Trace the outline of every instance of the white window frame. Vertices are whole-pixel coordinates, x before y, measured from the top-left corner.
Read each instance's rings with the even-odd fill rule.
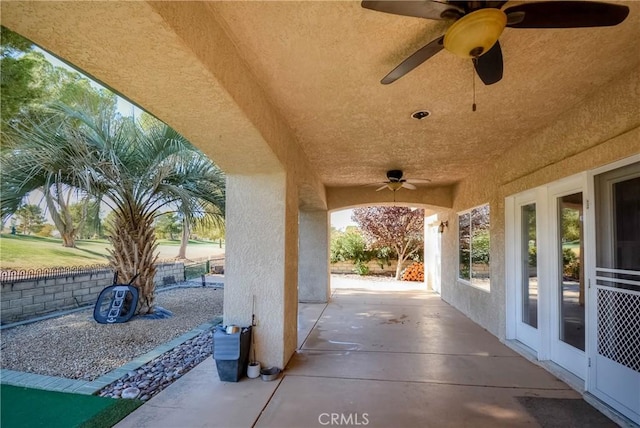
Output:
[[[470,252],[469,280],[461,277],[460,272],[460,217],[468,213],[470,217],[470,236],[472,235],[471,224],[471,215],[474,210],[479,208],[488,207],[489,209],[489,231],[491,230],[491,208],[490,203],[487,202],[457,213],[457,281],[464,284],[485,292],[490,293],[491,289],[491,257],[489,260],[489,281],[487,285],[480,284],[472,282],[472,251],[471,242],[469,242]],[[489,247],[491,250],[491,233],[489,232],[490,240],[489,241]]]

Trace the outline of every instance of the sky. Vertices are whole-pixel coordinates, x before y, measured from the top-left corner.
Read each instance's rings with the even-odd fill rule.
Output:
[[[347,226],[354,226],[357,224],[351,220],[352,210],[348,209],[346,210],[336,211],[331,214],[331,226],[337,229],[344,231]]]

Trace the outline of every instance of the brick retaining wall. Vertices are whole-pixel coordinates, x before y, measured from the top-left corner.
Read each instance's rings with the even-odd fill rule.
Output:
[[[32,279],[24,281],[5,282],[1,284],[0,303],[0,323],[5,324],[30,319],[51,312],[91,305],[95,303],[100,292],[107,286],[112,285],[113,281],[113,273],[109,268],[91,273],[72,276],[44,279]],[[157,264],[157,272],[154,280],[156,287],[184,280],[184,262]]]

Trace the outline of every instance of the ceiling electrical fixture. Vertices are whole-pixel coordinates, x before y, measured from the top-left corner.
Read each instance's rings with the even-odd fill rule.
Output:
[[[399,181],[393,181],[386,184],[386,187],[395,192],[396,191],[403,187],[403,183]],[[378,189],[381,190],[383,189]]]
[[[414,190],[417,188],[414,184],[424,184],[429,182],[431,180],[425,179],[403,179],[403,170],[390,170],[386,172],[387,177],[387,181],[368,184],[365,186],[381,186],[375,190],[380,191],[385,189],[389,189],[394,193],[402,188],[405,188],[410,190]]]
[[[507,17],[505,13],[498,9],[488,8],[474,11],[462,17],[451,26],[446,33],[443,40],[444,48],[462,58],[477,58],[489,51],[497,41],[504,29],[507,23]]]
[[[381,80],[381,84],[390,84],[403,76],[444,49],[459,56],[472,59],[475,71],[485,85],[491,85],[501,80],[503,75],[503,57],[499,39],[505,27],[533,29],[601,27],[618,25],[626,19],[630,10],[626,5],[589,1],[564,1],[560,0],[528,2],[501,9],[508,2],[504,0],[468,1],[428,1],[388,1],[364,0],[361,4],[362,8],[393,14],[435,20],[450,20],[451,24],[445,34],[431,41],[407,58]]]
[[[411,117],[414,119],[420,120],[430,116],[431,114],[429,111],[425,110],[420,110],[411,114]]]

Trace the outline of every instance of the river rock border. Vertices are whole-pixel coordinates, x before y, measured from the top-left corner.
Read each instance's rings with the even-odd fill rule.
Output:
[[[167,352],[135,370],[131,370],[123,377],[101,389],[97,394],[102,397],[121,398],[137,398],[145,402],[161,391],[212,354],[212,331],[206,331]]]
[[[222,316],[217,316],[212,321],[205,323],[141,356],[87,384],[87,388],[94,387],[93,391],[87,393],[94,395],[122,398],[122,393],[125,389],[133,387],[139,388],[135,385],[149,379],[149,385],[143,385],[144,393],[139,392],[135,395],[139,400],[148,395],[143,401],[147,400],[175,381],[208,356],[212,354],[212,332],[216,325],[222,323]],[[166,368],[173,367],[173,371],[166,371],[159,368]],[[131,389],[124,397],[132,397]],[[160,371],[164,375],[161,380],[159,375]],[[146,374],[154,374],[147,378]],[[158,368],[152,371],[158,363]],[[154,378],[158,374],[158,379]]]

